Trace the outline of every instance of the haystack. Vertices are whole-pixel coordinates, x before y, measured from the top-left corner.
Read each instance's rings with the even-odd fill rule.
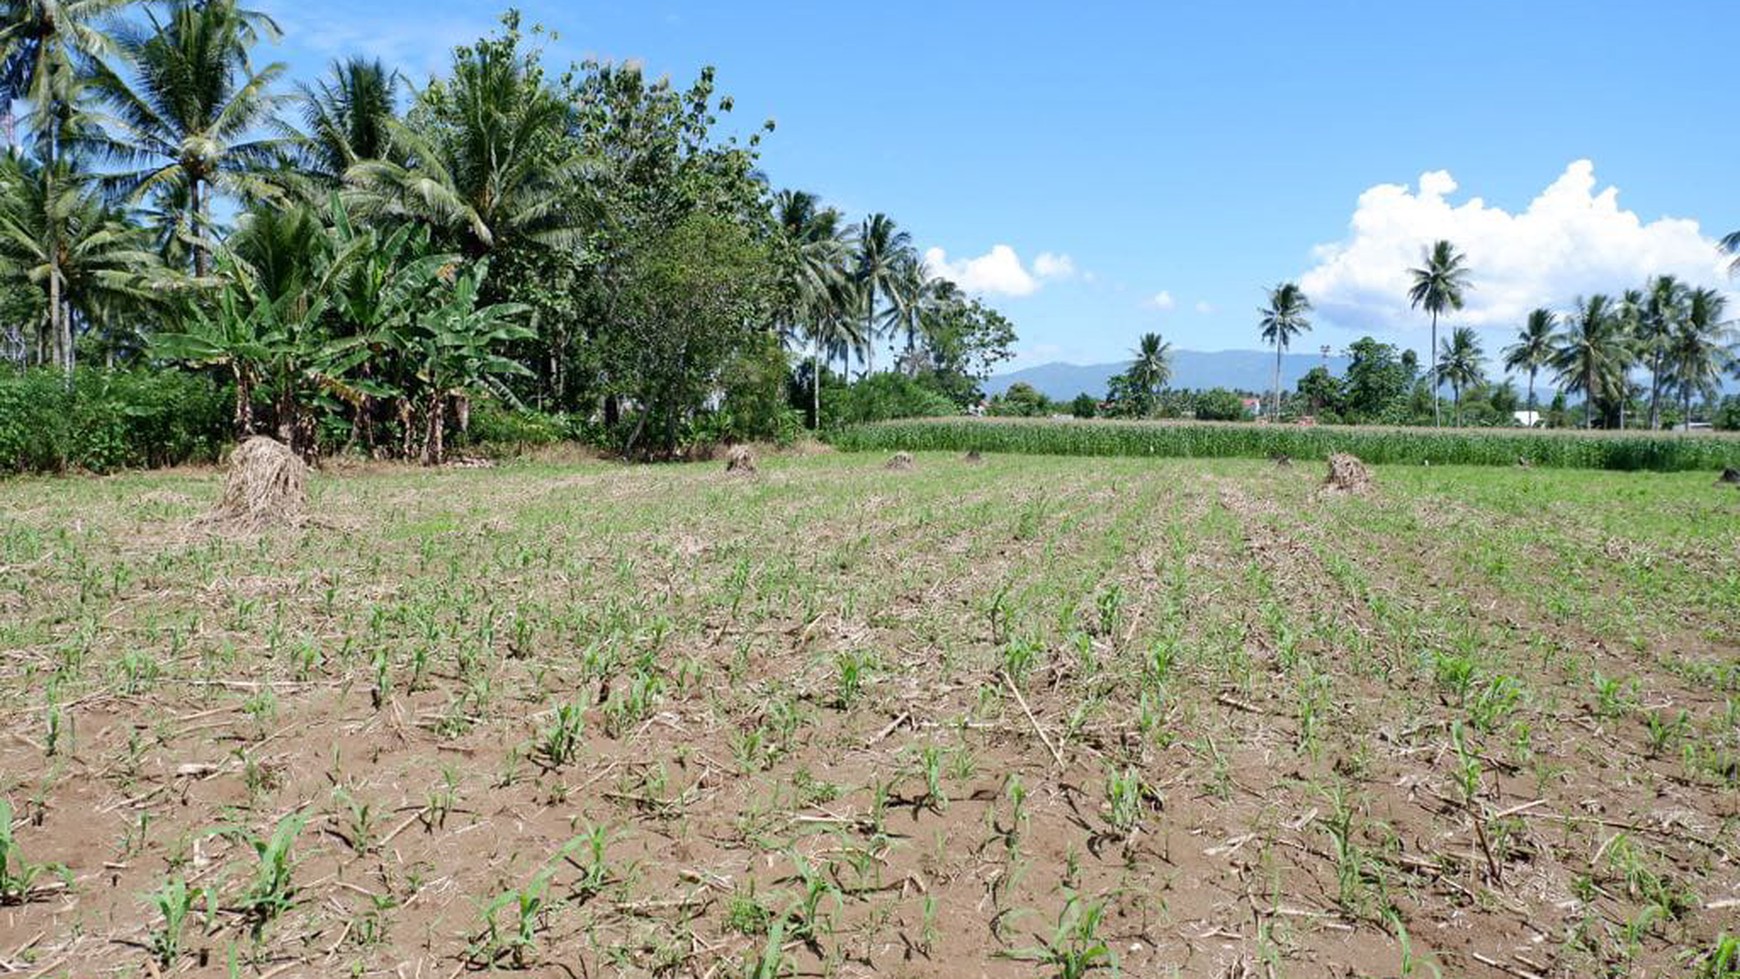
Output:
[[[886,469],[893,471],[905,471],[912,470],[915,466],[914,460],[910,453],[902,451],[895,454],[886,465]]]
[[[1371,474],[1364,464],[1354,456],[1344,453],[1336,453],[1331,455],[1328,461],[1329,469],[1325,484],[1326,489],[1339,492],[1362,493],[1369,489],[1372,483]]]
[[[238,531],[257,531],[273,525],[299,521],[307,507],[307,467],[289,447],[269,437],[257,436],[245,440],[231,455],[223,494],[216,508],[202,519],[201,523]]]
[[[728,454],[726,472],[747,475],[752,475],[758,472],[755,457],[752,451],[746,446],[739,445],[731,448]]]
[[[1740,470],[1733,467],[1726,467],[1717,480],[1718,484],[1740,485]]]

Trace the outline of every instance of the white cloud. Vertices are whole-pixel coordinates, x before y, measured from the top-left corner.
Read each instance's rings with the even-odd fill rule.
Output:
[[[1211,304],[1205,300],[1199,301],[1194,306],[1195,312],[1202,315],[1207,315],[1213,313],[1216,308]]]
[[[978,257],[950,260],[943,248],[933,247],[925,252],[924,262],[931,274],[946,277],[968,293],[1003,295],[1017,297],[1030,295],[1039,289],[1041,283],[1026,268],[1013,248],[1004,244],[997,244],[987,253]]]
[[[1077,269],[1070,255],[1064,254],[1056,254],[1042,251],[1033,261],[1033,271],[1036,276],[1043,279],[1069,280],[1077,275]]]
[[[1651,275],[1673,274],[1700,286],[1726,284],[1714,240],[1703,236],[1696,221],[1665,217],[1646,223],[1634,212],[1620,209],[1617,187],[1598,188],[1593,163],[1579,159],[1522,210],[1512,213],[1475,197],[1457,205],[1447,199],[1459,185],[1443,170],[1422,174],[1415,192],[1405,185],[1379,184],[1361,194],[1346,239],[1315,249],[1316,265],[1301,278],[1301,285],[1324,317],[1349,329],[1417,328],[1428,322],[1407,304],[1408,269],[1421,264],[1423,247],[1440,238],[1452,241],[1467,257],[1472,288],[1466,295],[1467,308],[1451,318],[1459,325],[1517,327],[1535,306],[1562,307],[1579,295],[1640,287]]]
[[[1176,301],[1169,291],[1163,290],[1150,298],[1147,304],[1152,307],[1164,311],[1170,311],[1176,307]]]

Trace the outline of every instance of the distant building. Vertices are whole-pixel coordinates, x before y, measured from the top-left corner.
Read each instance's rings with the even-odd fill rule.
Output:
[[[1526,410],[1513,411],[1513,418],[1517,425],[1527,428],[1543,427],[1545,420],[1544,415],[1538,411]]]
[[[1247,397],[1241,399],[1244,410],[1249,415],[1257,415],[1261,414],[1263,403],[1261,399]]]

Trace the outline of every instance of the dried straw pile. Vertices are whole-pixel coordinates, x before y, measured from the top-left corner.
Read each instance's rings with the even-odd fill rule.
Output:
[[[235,532],[256,532],[275,525],[300,522],[307,508],[307,467],[289,447],[269,437],[257,436],[246,440],[232,453],[222,496],[216,508],[198,522]]]
[[[1357,458],[1347,453],[1337,453],[1331,455],[1328,461],[1329,469],[1325,484],[1326,489],[1337,492],[1362,493],[1370,489],[1373,480],[1367,467]]]

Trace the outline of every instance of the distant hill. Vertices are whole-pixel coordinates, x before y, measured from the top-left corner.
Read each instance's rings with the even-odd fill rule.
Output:
[[[1217,387],[1258,392],[1267,391],[1273,388],[1274,353],[1257,350],[1201,351],[1180,350],[1172,353],[1173,376],[1169,385],[1176,389],[1208,389]],[[1055,363],[1041,365],[991,377],[983,386],[988,395],[1000,394],[1016,382],[1025,382],[1053,400],[1068,400],[1083,392],[1103,399],[1109,378],[1125,370],[1130,362],[1090,365]],[[1282,386],[1290,391],[1307,371],[1327,363],[1320,354],[1290,353],[1282,356]],[[1331,356],[1326,365],[1334,374],[1344,374],[1349,362],[1347,357]]]

